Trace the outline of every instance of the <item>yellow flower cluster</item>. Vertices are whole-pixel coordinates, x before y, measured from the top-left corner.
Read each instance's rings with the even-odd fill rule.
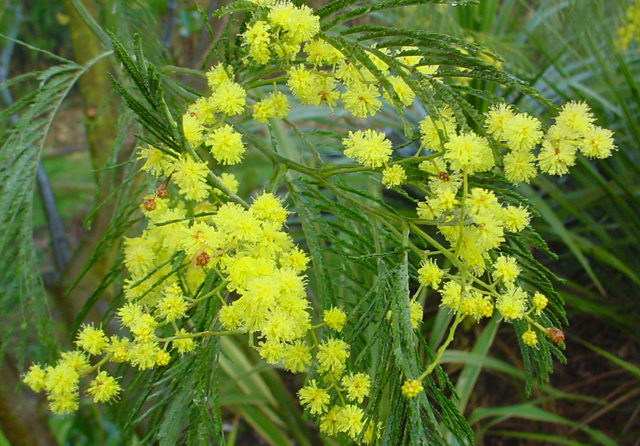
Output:
[[[621,24],[617,30],[617,34],[616,47],[621,51],[627,50],[632,40],[633,41],[640,42],[640,0],[634,0],[632,4],[627,9],[625,17],[623,19]],[[640,52],[640,45],[638,48]]]
[[[164,366],[197,348],[198,337],[245,333],[262,359],[294,373],[307,372],[313,376],[298,393],[300,403],[319,420],[319,430],[326,435],[344,434],[368,444],[375,441],[380,425],[367,418],[363,408],[372,386],[370,375],[349,370],[350,346],[338,336],[347,322],[347,314],[338,306],[323,311],[321,323],[313,326],[304,273],[310,259],[293,241],[285,227],[289,212],[275,194],[264,192],[255,196],[250,206],[237,196],[238,181],[229,173],[217,175],[205,159],[212,159],[219,167],[241,163],[246,147],[231,117],[249,117],[260,123],[286,118],[290,112],[289,99],[277,84],[285,84],[302,106],[341,106],[355,118],[375,116],[386,102],[396,107],[410,107],[416,95],[405,80],[408,76],[427,89],[437,80],[438,66],[428,65],[417,47],[404,47],[393,50],[372,45],[365,54],[370,64],[348,57],[332,45],[333,40],[320,32],[320,21],[310,8],[286,1],[256,0],[242,36],[243,58],[252,70],[267,66],[268,82],[242,79],[243,71],[218,63],[205,74],[211,93],[189,105],[178,125],[184,138],[182,150],[149,146],[138,151],[142,170],[162,180],[140,205],[147,224],[139,236],[124,239],[124,264],[129,272],[122,289],[127,303],[117,310],[121,333],[110,336],[90,325],[83,327],[76,340],[78,350],[62,354],[56,366],[33,365],[23,380],[36,391],[46,391],[52,412],[67,413],[77,409],[80,378],[96,372],[86,391],[96,402],[113,400],[121,389],[117,381],[103,370],[108,362],[126,362],[141,370]],[[421,146],[411,157],[394,161],[394,146],[384,133],[374,129],[351,131],[341,139],[345,155],[360,165],[348,169],[381,172],[381,183],[389,189],[409,185],[425,196],[416,207],[417,218],[402,218],[412,236],[421,236],[432,251],[417,251],[423,260],[416,273],[420,287],[406,307],[413,329],[418,328],[424,313],[416,294],[427,287],[439,293],[442,305],[455,315],[451,333],[421,377],[406,380],[400,391],[408,398],[415,398],[424,390],[421,381],[436,366],[462,318],[490,318],[496,310],[505,321],[526,321],[527,329],[521,337],[522,344],[535,348],[540,332],[561,342],[562,334],[536,323],[550,300],[541,293],[522,287],[520,259],[505,250],[508,236],[527,230],[532,213],[524,206],[495,192],[488,181],[476,182],[474,176],[504,175],[513,184],[530,181],[540,173],[566,175],[580,153],[591,158],[606,158],[615,148],[611,132],[594,124],[595,118],[585,103],[573,102],[565,104],[548,130],[539,120],[502,103],[492,107],[484,117],[484,124],[471,129],[446,105],[418,122]],[[190,319],[202,302],[219,307],[216,322],[222,331],[199,331]],[[420,229],[423,224],[434,227],[438,240]],[[446,257],[450,267],[445,269],[436,254]],[[334,332],[315,334],[322,326]],[[266,88],[273,76],[273,91]]]

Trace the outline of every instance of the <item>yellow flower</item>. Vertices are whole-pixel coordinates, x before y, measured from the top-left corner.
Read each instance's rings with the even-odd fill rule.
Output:
[[[492,152],[487,140],[473,133],[466,133],[464,134],[451,136],[448,142],[444,144],[445,149],[444,158],[449,161],[452,170],[466,170],[470,174],[488,170],[494,166],[494,160]]]
[[[602,159],[608,157],[615,148],[613,138],[613,134],[610,130],[595,126],[593,126],[584,134],[584,138],[580,146],[580,151],[586,156],[590,158]]]
[[[385,187],[390,188],[396,187],[400,186],[406,182],[407,178],[406,173],[404,169],[401,165],[396,164],[383,170],[382,175],[382,183]]]
[[[191,146],[195,147],[199,146],[203,139],[204,127],[198,119],[196,114],[192,112],[188,112],[183,115],[182,123],[184,135],[187,140]]]
[[[177,185],[181,194],[188,200],[202,201],[209,195],[210,187],[206,182],[209,170],[206,164],[195,160],[190,155],[185,155],[176,161],[175,168],[172,178],[173,182]]]
[[[156,342],[142,342],[132,345],[129,351],[130,357],[129,361],[133,366],[137,366],[140,371],[154,367],[156,363],[157,354],[160,350]]]
[[[376,168],[381,166],[390,158],[392,151],[392,142],[386,139],[384,133],[369,129],[365,131],[350,132],[348,137],[343,139],[342,142],[346,149],[343,153],[348,157],[356,159],[360,163],[369,168]]]
[[[139,147],[138,150],[139,155],[137,160],[144,159],[145,163],[141,168],[141,170],[146,171],[155,176],[168,175],[173,171],[173,158],[164,152],[150,145],[147,148]]]
[[[335,65],[345,59],[345,56],[337,49],[328,43],[322,40],[317,39],[305,44],[304,50],[308,55],[306,60],[315,65],[321,65],[324,63],[331,65]]]
[[[437,290],[440,283],[442,279],[444,272],[438,267],[436,263],[433,259],[423,261],[421,268],[418,271],[418,277],[419,283],[423,286],[428,286],[436,290]]]
[[[541,142],[543,134],[540,121],[533,117],[523,114],[518,114],[505,121],[503,132],[504,138],[511,149],[515,151],[528,151]]]
[[[249,46],[249,56],[258,64],[263,65],[268,63],[271,59],[270,44],[271,35],[270,34],[270,26],[267,22],[261,21],[256,21],[254,24],[250,25],[246,31],[243,34],[245,41]]]
[[[33,364],[27,373],[23,378],[23,382],[29,386],[34,391],[38,392],[46,388],[46,382],[47,374],[45,370],[41,368],[39,364]]]
[[[182,337],[184,338],[174,339],[171,343],[173,348],[177,350],[180,355],[182,355],[195,349],[197,345],[192,337]],[[177,336],[186,336],[190,334],[187,331],[183,329],[179,329],[175,334]]]
[[[549,141],[544,141],[540,152],[538,156],[538,164],[541,171],[554,175],[563,175],[569,172],[569,167],[575,165],[576,161],[576,149],[574,145],[570,144],[554,144]]]
[[[353,116],[363,118],[370,116],[375,116],[382,104],[380,100],[378,99],[380,95],[377,87],[375,86],[359,82],[357,83],[352,83],[342,97],[345,109],[350,112]]]
[[[361,408],[354,405],[350,404],[343,407],[337,414],[337,431],[346,433],[353,439],[357,438],[362,431],[364,424],[363,420],[364,414]]]
[[[509,285],[513,284],[515,280],[518,276],[520,272],[520,268],[518,266],[515,258],[511,256],[507,256],[501,255],[496,260],[493,265],[493,275],[494,279],[499,280],[503,280],[505,284]]]
[[[330,396],[326,389],[318,388],[317,385],[316,380],[310,380],[303,388],[298,391],[299,400],[302,405],[308,407],[311,414],[316,415],[324,413],[327,409],[327,406],[330,402]]]
[[[408,398],[414,398],[422,392],[424,388],[419,380],[409,379],[404,382],[402,386],[401,391],[404,396]]]
[[[282,226],[285,222],[289,213],[284,207],[279,199],[271,193],[262,192],[262,194],[255,198],[249,210],[249,214],[260,220],[273,222],[278,226]]]
[[[501,218],[504,225],[504,229],[509,232],[519,232],[528,226],[531,218],[529,211],[521,206],[517,207],[509,205],[505,208],[503,208]]]
[[[100,371],[97,375],[95,379],[91,381],[90,386],[87,391],[93,398],[93,402],[107,402],[115,398],[121,390],[121,388],[116,379],[108,375],[106,371]]]
[[[515,114],[509,105],[502,103],[497,105],[492,106],[486,115],[485,127],[486,127],[488,133],[494,137],[495,139],[500,141],[505,139],[504,131],[506,124],[514,118]]]
[[[110,344],[106,349],[107,353],[113,354],[111,360],[115,362],[125,362],[129,360],[129,348],[131,344],[130,340],[126,337],[120,338],[114,335],[110,339]]]
[[[522,334],[522,340],[524,344],[531,347],[536,345],[538,342],[537,335],[535,331],[529,330]]]
[[[77,392],[72,393],[66,393],[58,395],[48,395],[49,404],[49,408],[52,413],[62,415],[70,413],[75,411],[79,408],[78,396]]]
[[[54,396],[60,396],[70,394],[77,392],[79,379],[79,375],[73,366],[64,363],[60,363],[54,367],[47,367],[46,371],[45,388],[48,393]]]
[[[522,288],[514,286],[508,286],[506,292],[500,295],[496,303],[496,307],[504,319],[509,320],[515,320],[520,319],[524,316],[526,309],[527,294]]]
[[[366,374],[362,373],[358,373],[354,374],[352,373],[342,378],[342,385],[347,392],[347,398],[352,401],[357,401],[358,403],[362,403],[365,397],[369,396],[369,394],[371,383],[370,377]]]
[[[326,325],[331,329],[337,332],[341,332],[346,322],[347,318],[345,313],[341,308],[333,307],[328,310],[324,310],[323,315],[323,320]]]
[[[206,74],[207,82],[210,88],[213,90],[217,89],[221,85],[226,82],[231,81],[231,67],[226,67],[221,63],[219,63],[215,66],[210,68],[210,69]]]
[[[518,183],[522,182],[529,183],[537,174],[537,170],[534,163],[536,158],[531,152],[523,150],[509,153],[503,158],[503,162],[505,175],[508,180],[514,183]]]
[[[413,91],[409,86],[401,77],[397,76],[387,77],[399,99],[401,104],[407,107],[411,105],[415,97],[415,93]],[[383,97],[389,104],[393,105],[393,100],[390,94],[385,90],[383,92]]]
[[[587,104],[583,102],[572,101],[564,105],[555,120],[557,127],[568,137],[581,137],[588,133],[592,126],[592,124],[595,119]]]
[[[327,371],[332,371],[340,374],[344,369],[346,361],[349,355],[349,345],[338,339],[332,338],[320,343],[318,348],[318,352],[316,357],[319,363],[318,372],[323,373]]]
[[[304,5],[297,7],[289,3],[279,3],[272,7],[267,17],[271,24],[280,28],[285,32],[286,37],[291,43],[298,44],[310,40],[316,35],[320,28],[319,21],[319,17],[314,15],[312,10],[308,7]]]
[[[108,339],[103,330],[94,328],[93,325],[86,325],[78,335],[77,337],[76,344],[77,345],[88,353],[94,355],[100,355],[108,345]]]
[[[213,93],[210,99],[212,107],[218,112],[223,113],[228,116],[237,115],[243,113],[246,102],[246,92],[243,87],[236,83],[229,81],[221,84]]]
[[[172,285],[163,290],[164,297],[157,305],[158,314],[168,322],[171,322],[185,316],[188,305],[187,301],[183,297],[182,291],[177,283]]]
[[[283,349],[282,362],[285,369],[290,371],[293,373],[298,373],[304,371],[311,363],[312,357],[310,351],[310,347],[300,340],[298,340],[293,343],[288,345]]]
[[[546,307],[548,303],[548,298],[544,295],[539,292],[535,292],[532,301],[533,308],[537,315],[541,315],[540,314]]]

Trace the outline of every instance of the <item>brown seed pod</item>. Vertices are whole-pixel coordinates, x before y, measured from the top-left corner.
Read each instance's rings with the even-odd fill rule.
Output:
[[[161,199],[165,199],[169,197],[170,194],[167,188],[162,186],[158,188],[157,188],[155,192],[156,197]]]
[[[206,266],[210,261],[210,255],[205,252],[201,252],[195,257],[194,261],[197,266]]]
[[[448,173],[444,171],[442,171],[438,173],[438,179],[439,179],[446,182],[450,181],[450,177]]]
[[[557,328],[552,327],[547,330],[547,334],[552,341],[553,342],[557,344],[563,342],[565,338],[563,331]]]
[[[145,199],[143,203],[143,206],[145,210],[150,212],[156,209],[156,203],[154,199],[152,198],[148,198],[150,199]]]

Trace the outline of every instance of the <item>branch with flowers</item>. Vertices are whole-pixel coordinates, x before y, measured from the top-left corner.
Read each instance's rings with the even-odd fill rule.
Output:
[[[145,226],[124,241],[124,264],[128,272],[121,291],[126,301],[117,311],[118,333],[110,335],[94,325],[83,326],[76,339],[77,350],[63,353],[55,365],[33,365],[23,380],[36,391],[46,391],[52,412],[63,414],[77,410],[82,377],[93,376],[86,391],[97,403],[128,395],[108,369],[112,363],[128,363],[140,371],[176,367],[182,357],[197,352],[203,339],[241,334],[267,364],[309,377],[297,396],[325,436],[345,436],[362,443],[446,444],[441,422],[464,444],[473,444],[473,435],[446,395],[452,388],[439,364],[464,320],[479,322],[496,314],[515,327],[524,353],[543,381],[549,375],[552,354],[561,358],[563,305],[551,285],[549,272],[531,255],[530,246],[548,251],[529,223],[536,212],[514,187],[541,174],[566,175],[578,156],[605,158],[615,149],[611,132],[596,125],[587,104],[574,102],[563,105],[550,127],[488,92],[474,89],[473,78],[509,86],[540,100],[536,92],[498,68],[499,58],[478,45],[446,36],[367,25],[348,26],[348,21],[375,10],[408,2],[385,2],[359,7],[337,0],[316,11],[297,2],[238,1],[218,12],[230,15],[229,26],[216,43],[218,62],[202,73],[210,91],[177,111],[166,104],[161,74],[134,48],[136,59],[114,38],[114,50],[135,88],[113,81],[146,130],[138,155],[141,171],[148,176],[148,194],[139,200]],[[453,316],[445,338],[424,364],[417,355],[424,289],[437,294]],[[225,168],[242,163],[247,149],[259,151],[272,165],[274,173],[262,191],[251,197],[238,197],[239,180]],[[304,106],[334,115],[339,126],[319,125],[315,132],[304,130],[294,114]],[[274,136],[277,124],[300,139],[301,158],[287,157]],[[400,143],[367,123],[379,113],[403,125]],[[410,215],[384,202],[380,188],[398,192],[413,203]],[[494,100],[487,112],[475,109],[467,99],[475,95]],[[286,224],[297,217],[305,240],[296,244]],[[411,122],[409,110],[426,110],[418,122]],[[352,182],[357,175],[369,181],[365,189]],[[344,271],[334,278],[330,258]],[[352,290],[365,290],[364,296],[344,296]],[[364,339],[362,353],[350,348]],[[399,413],[409,414],[409,422],[398,419]],[[310,274],[315,285],[311,290],[306,274]]]

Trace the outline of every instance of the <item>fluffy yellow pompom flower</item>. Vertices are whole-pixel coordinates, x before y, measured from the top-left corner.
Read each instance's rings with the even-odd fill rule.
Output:
[[[221,84],[213,93],[210,99],[210,103],[214,110],[229,116],[237,115],[243,113],[246,102],[246,92],[244,88],[237,83],[229,81]]]
[[[210,69],[206,74],[207,82],[209,86],[212,90],[216,90],[221,85],[226,82],[231,81],[231,67],[226,67],[221,63],[219,63],[215,66],[210,68]]]
[[[507,123],[512,120],[515,114],[509,105],[503,103],[492,106],[486,115],[485,125],[488,133],[494,137],[495,139],[500,141],[505,139],[504,131]]]
[[[522,182],[529,183],[537,174],[537,170],[535,166],[535,157],[530,151],[518,151],[509,153],[503,158],[504,172],[507,179],[515,184]]]
[[[181,194],[188,200],[202,201],[208,196],[210,188],[205,181],[208,174],[209,170],[206,164],[195,160],[189,155],[185,155],[175,162],[175,170],[172,177],[173,182],[177,185]]]
[[[350,112],[353,116],[363,118],[370,116],[374,116],[382,106],[382,102],[378,99],[380,95],[377,87],[373,85],[358,82],[356,83],[352,83],[342,97],[345,109]]]
[[[279,3],[272,7],[267,17],[271,24],[278,27],[285,32],[285,36],[287,40],[294,44],[299,44],[312,39],[318,32],[320,28],[319,17],[314,15],[312,9],[304,5],[297,7],[289,3]]]
[[[148,146],[147,148],[138,148],[139,155],[137,159],[144,159],[145,163],[141,168],[141,170],[146,171],[155,176],[166,175],[171,174],[173,167],[172,159],[174,159],[164,152],[152,146]]]
[[[60,362],[63,362],[73,367],[77,371],[79,372],[89,368],[90,364],[88,358],[83,352],[75,350],[62,353],[61,356]]]
[[[385,187],[390,188],[396,187],[400,186],[406,182],[407,178],[406,173],[404,169],[401,165],[396,164],[383,170],[382,175],[382,183]]]
[[[52,413],[62,415],[66,414],[71,413],[77,410],[79,406],[78,397],[78,393],[66,393],[68,394],[54,395],[50,395],[48,399],[49,399],[49,409]]]
[[[309,407],[310,413],[315,415],[324,413],[327,409],[327,406],[330,402],[330,396],[326,389],[318,388],[316,380],[310,380],[305,386],[298,391],[299,400],[302,405]]]
[[[420,394],[424,389],[420,381],[418,380],[409,379],[404,382],[402,386],[401,391],[404,396],[408,398],[414,398]]]
[[[470,174],[488,170],[494,166],[494,160],[492,152],[487,140],[473,133],[466,133],[464,134],[451,136],[448,142],[444,144],[445,149],[444,158],[449,161],[452,170],[466,170]]]
[[[100,371],[95,378],[91,381],[90,386],[87,391],[93,398],[93,402],[107,402],[117,397],[117,395],[122,389],[115,378],[108,375],[106,371]]]
[[[226,165],[232,165],[241,162],[245,149],[240,133],[234,131],[230,125],[226,124],[212,131],[207,137],[205,141],[205,145],[209,146],[212,156],[220,163]]]
[[[204,127],[200,121],[195,113],[191,112],[186,112],[183,116],[182,122],[184,135],[187,140],[191,146],[195,147],[199,146],[203,139]]]
[[[345,56],[337,49],[325,41],[317,39],[305,45],[304,50],[308,55],[307,60],[314,65],[321,65],[325,63],[330,65],[334,65],[344,60]]]
[[[177,350],[180,355],[182,355],[195,349],[197,345],[192,337],[181,337],[183,338],[174,339],[171,343],[173,348]],[[176,332],[176,336],[186,336],[190,334],[184,329],[181,329]]]
[[[337,431],[346,433],[353,439],[357,438],[362,431],[364,424],[363,420],[364,414],[361,408],[353,404],[349,404],[341,408],[336,417],[337,419]]]
[[[164,293],[164,298],[158,302],[157,307],[158,314],[166,319],[167,322],[172,322],[184,316],[188,307],[188,303],[183,297],[182,291],[177,283],[165,288]]]
[[[108,345],[108,339],[102,329],[95,328],[91,325],[86,325],[77,336],[76,345],[88,353],[94,355],[100,355]]]
[[[29,386],[33,391],[40,392],[46,388],[46,382],[47,374],[45,370],[41,368],[41,366],[37,364],[33,364],[29,370],[23,378],[23,382]]]
[[[110,339],[110,344],[105,350],[112,355],[111,360],[114,362],[125,362],[129,360],[129,348],[131,344],[130,340],[126,337],[120,338],[114,335]]]
[[[233,174],[224,172],[226,173],[219,174],[219,178],[222,183],[231,193],[236,194],[239,189],[239,182]],[[223,193],[220,189],[215,189],[214,192],[219,195]]]
[[[541,171],[547,173],[554,175],[563,175],[569,172],[569,167],[575,165],[576,161],[576,147],[571,144],[554,144],[549,141],[544,141],[538,157],[538,164]]]
[[[544,295],[539,292],[536,292],[532,298],[532,302],[533,308],[537,315],[541,315],[540,314],[546,307],[548,303],[548,298]]]
[[[339,375],[344,369],[346,360],[349,355],[349,345],[342,340],[331,338],[321,343],[318,348],[317,359],[319,364],[318,371],[321,374],[328,371],[334,372]]]
[[[330,310],[324,310],[323,315],[323,322],[331,329],[337,332],[342,331],[347,319],[346,313],[341,309],[333,306]]]
[[[518,114],[505,121],[503,133],[509,147],[515,151],[528,151],[534,148],[535,145],[541,142],[543,134],[540,121],[538,119],[525,114]]]
[[[270,44],[270,26],[267,22],[261,21],[256,21],[254,24],[250,25],[246,31],[243,34],[245,41],[249,46],[249,56],[258,64],[263,65],[268,63],[271,59]]]
[[[156,360],[157,354],[160,350],[156,342],[141,342],[132,346],[130,350],[130,360],[131,365],[138,367],[139,370],[145,370],[154,367],[156,364]]]
[[[418,277],[419,283],[423,286],[427,286],[437,290],[442,279],[444,271],[439,268],[433,259],[428,260],[423,262],[421,267],[418,271]]]
[[[602,159],[610,156],[615,147],[613,139],[613,134],[610,130],[595,126],[592,126],[585,134],[580,146],[580,151],[586,156],[590,158]]]
[[[519,232],[528,226],[531,218],[529,211],[521,206],[517,207],[510,205],[502,209],[502,213],[501,218],[504,228],[508,232]]]
[[[293,373],[303,372],[311,363],[312,357],[310,351],[310,347],[300,340],[298,340],[291,344],[287,345],[283,350],[282,363],[285,369],[290,371]]]
[[[500,255],[496,260],[493,265],[493,275],[494,279],[499,280],[503,280],[505,284],[513,284],[515,280],[518,276],[520,272],[520,268],[518,266],[515,258],[510,256],[506,256]]]
[[[281,119],[286,118],[290,111],[290,107],[286,96],[280,92],[274,92],[254,105],[253,112],[254,119],[259,122],[266,122],[268,119],[273,118]]]
[[[369,394],[371,383],[370,377],[366,374],[362,373],[358,373],[354,374],[352,373],[342,378],[342,385],[347,392],[347,398],[352,401],[356,401],[361,404],[366,396],[370,395]]]
[[[529,330],[522,334],[522,340],[524,344],[531,347],[536,345],[538,342],[537,335],[535,331]]]
[[[59,396],[70,394],[77,392],[79,379],[79,375],[73,366],[65,363],[61,363],[53,367],[47,367],[46,372],[45,389],[50,395]]]
[[[524,316],[526,309],[527,294],[522,288],[515,286],[509,286],[506,292],[500,295],[496,303],[496,307],[504,319],[509,320],[515,320],[520,319]]]
[[[582,137],[592,128],[592,124],[595,119],[592,114],[588,105],[583,102],[572,101],[564,105],[555,120],[557,127],[568,137]]]
[[[279,199],[271,193],[263,193],[255,198],[249,210],[249,214],[260,220],[274,222],[278,227],[282,226],[285,222],[289,213],[284,207]]]
[[[384,133],[369,129],[365,131],[349,132],[349,136],[341,141],[346,148],[344,154],[349,157],[356,159],[359,163],[370,168],[376,168],[381,166],[390,158],[392,151],[392,142],[386,139]]]
[[[455,135],[456,131],[456,124],[452,110],[448,108],[445,108],[440,111],[440,116],[434,118],[427,116],[419,123],[419,127],[422,138],[421,140],[423,145],[428,149],[432,151],[437,152],[442,150],[442,142],[438,132],[441,132],[445,138]]]

